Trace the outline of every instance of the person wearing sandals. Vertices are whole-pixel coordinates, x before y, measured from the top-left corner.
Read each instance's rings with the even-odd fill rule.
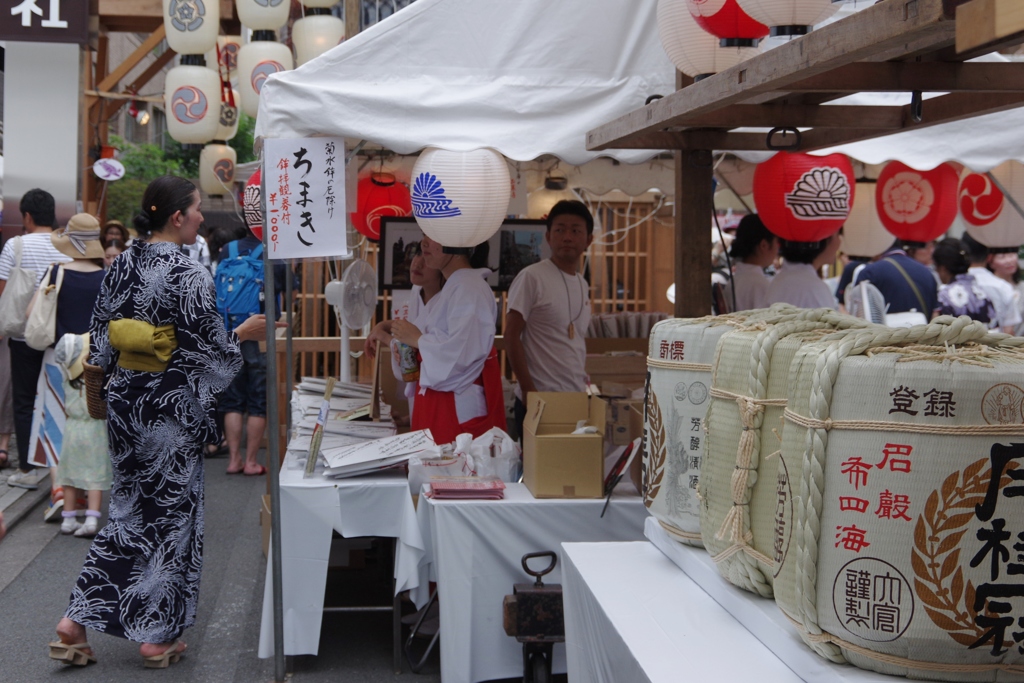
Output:
[[[138,642],[146,668],[164,668],[180,659],[187,646],[178,639],[195,621],[202,564],[203,536],[203,444],[215,440],[215,397],[228,385],[241,366],[240,341],[265,338],[267,323],[262,315],[251,316],[233,331],[227,331],[216,308],[213,281],[207,270],[180,251],[183,244],[193,243],[202,219],[199,190],[186,179],[166,175],[151,182],[143,194],[142,212],[134,221],[141,237],[111,264],[92,315],[89,364],[103,370],[109,447],[113,471],[109,519],[94,539],[64,615],[55,629],[60,639],[49,644],[49,657],[79,667],[97,660],[86,639],[86,628]]]
[[[41,291],[48,286],[57,286],[54,341],[59,340],[66,334],[85,334],[89,329],[91,314],[103,280],[103,249],[100,240],[100,223],[91,215],[82,213],[72,216],[65,228],[50,234],[50,241],[57,251],[72,260],[53,264],[46,274],[29,307],[29,312],[34,308]],[[66,424],[66,382],[63,372],[54,358],[54,345],[44,351],[42,372],[38,375],[33,419],[28,451],[31,464],[39,467],[49,466],[51,474],[51,504],[44,512],[44,521],[63,519],[66,534],[77,530],[74,511],[77,501],[69,502],[60,484],[59,465],[65,449],[63,435]],[[89,528],[96,529],[94,519]]]
[[[98,530],[103,491],[109,490],[112,476],[105,422],[89,417],[82,375],[84,362],[89,350],[89,333],[81,334],[65,334],[57,341],[54,356],[64,375],[64,391],[66,419],[63,433],[61,459],[57,477],[58,483],[64,490],[65,501],[61,529],[62,534],[73,534],[77,537],[94,537]],[[79,492],[86,493],[88,504],[84,523],[78,523],[76,509]]]

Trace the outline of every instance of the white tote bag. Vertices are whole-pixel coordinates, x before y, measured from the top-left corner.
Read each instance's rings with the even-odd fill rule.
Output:
[[[22,239],[19,235],[13,239],[14,247],[14,265],[11,269],[2,294],[0,298],[0,336],[18,338],[23,338],[26,322],[26,311],[36,289],[37,279],[36,270],[21,268],[22,248]]]
[[[57,299],[62,284],[64,269],[58,264],[53,264],[47,270],[42,281],[42,285],[27,320],[24,333],[26,343],[32,348],[38,350],[44,350],[53,345],[56,340]],[[57,272],[55,284],[49,284],[52,276],[52,270],[57,267]]]

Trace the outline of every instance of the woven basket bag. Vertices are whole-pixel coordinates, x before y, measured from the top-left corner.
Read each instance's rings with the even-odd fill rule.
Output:
[[[775,556],[784,549],[775,547],[775,520],[791,502],[778,496],[776,481],[790,363],[801,345],[816,341],[841,329],[865,329],[871,323],[827,309],[813,309],[790,321],[772,325],[763,330],[737,330],[721,338],[713,372],[711,400],[706,419],[708,430],[701,479],[700,527],[704,546],[712,555],[722,575],[733,584],[767,598],[771,598]]]
[[[704,420],[708,406],[712,363],[719,338],[734,330],[756,322],[760,324],[796,317],[802,310],[782,303],[769,309],[752,310],[729,315],[690,319],[670,319],[655,324],[650,334],[644,426],[643,479],[644,502],[650,512],[673,538],[683,543],[700,546],[698,487],[705,440]]]
[[[782,526],[777,541],[789,547],[779,558],[774,586],[776,602],[814,651],[831,660],[889,674],[943,681],[1024,681],[1024,657],[1014,635],[1022,630],[1016,619],[1024,613],[1024,575],[1014,574],[1013,565],[1024,559],[1012,545],[1024,541],[1024,491],[1014,473],[1024,466],[1024,356],[1019,349],[1022,340],[987,334],[984,326],[967,318],[944,317],[929,324],[898,330],[867,330],[803,346],[792,361],[778,484],[793,501],[791,523]]]

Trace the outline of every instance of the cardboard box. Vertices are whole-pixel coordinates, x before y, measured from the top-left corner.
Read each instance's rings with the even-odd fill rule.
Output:
[[[643,400],[633,399],[613,399],[608,402],[606,440],[616,446],[625,445],[643,434]]]
[[[537,392],[528,395],[527,414],[524,424],[524,472],[523,481],[535,498],[600,498],[603,494],[604,460],[604,446],[607,404],[599,398],[580,393]],[[597,428],[597,434],[572,434],[579,420],[586,420],[588,424]]]
[[[262,495],[262,501],[260,513],[260,521],[262,533],[262,546],[264,557],[268,557],[271,537],[271,498],[269,494]]]

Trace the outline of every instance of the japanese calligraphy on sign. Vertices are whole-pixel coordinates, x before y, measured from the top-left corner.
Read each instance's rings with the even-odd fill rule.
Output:
[[[351,255],[347,240],[344,182],[344,143],[342,138],[325,137],[300,139],[267,139],[264,144],[265,159],[264,168],[266,205],[265,216],[265,241],[268,255],[273,259],[344,257]]]
[[[0,40],[39,42],[84,43],[88,41],[89,3],[82,0],[0,0]]]

